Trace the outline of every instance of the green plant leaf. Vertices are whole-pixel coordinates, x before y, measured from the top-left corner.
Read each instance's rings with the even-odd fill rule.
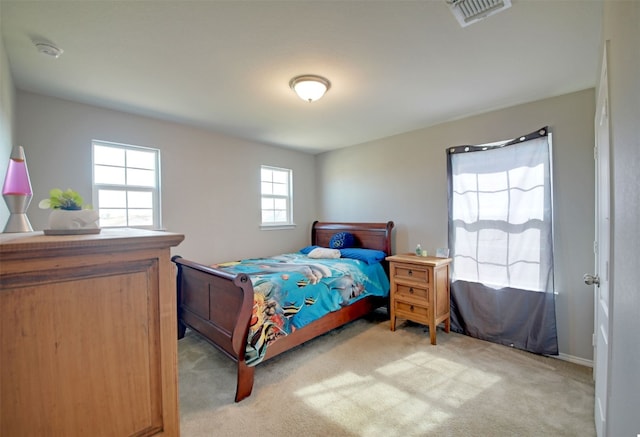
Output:
[[[83,199],[78,193],[71,189],[63,191],[57,187],[49,191],[50,199],[44,199],[39,203],[39,207],[45,209],[47,208],[69,210],[79,210],[83,208]]]

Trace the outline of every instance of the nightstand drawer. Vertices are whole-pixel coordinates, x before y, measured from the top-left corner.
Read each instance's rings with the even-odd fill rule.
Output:
[[[428,320],[428,308],[421,306],[400,301],[396,301],[395,304],[396,315],[401,318],[405,318],[416,321],[423,320]]]
[[[395,288],[396,297],[400,299],[407,297],[413,299],[417,299],[427,304],[429,303],[429,291],[428,287],[418,287],[413,285],[409,285],[398,283],[396,283],[396,290]]]
[[[402,279],[414,281],[419,282],[429,283],[429,269],[420,266],[392,263],[393,269],[392,275],[398,280],[402,280]]]

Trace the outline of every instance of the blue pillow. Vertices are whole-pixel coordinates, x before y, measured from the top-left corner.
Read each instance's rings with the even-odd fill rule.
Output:
[[[384,260],[386,256],[385,252],[377,250],[370,249],[356,248],[344,248],[340,250],[342,258],[348,258],[360,260],[364,261],[368,264],[374,264]]]
[[[353,234],[346,232],[338,232],[331,237],[330,242],[330,248],[336,249],[349,248],[353,247],[355,244],[355,238]]]
[[[303,254],[308,255],[311,251],[319,246],[314,245],[310,245],[310,246],[305,247],[301,249],[300,250],[299,252]]]

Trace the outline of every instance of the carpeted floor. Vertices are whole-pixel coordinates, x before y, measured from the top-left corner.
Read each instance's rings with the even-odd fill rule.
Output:
[[[179,344],[179,381],[182,437],[254,435],[279,436],[541,436],[595,436],[593,416],[594,392],[592,369],[555,359],[543,357],[461,335],[438,330],[438,345],[432,347],[425,327],[411,323],[400,323],[396,332],[389,331],[389,321],[383,313],[375,314],[334,331],[258,366],[252,396],[239,403],[234,403],[236,373],[233,362],[191,331]]]

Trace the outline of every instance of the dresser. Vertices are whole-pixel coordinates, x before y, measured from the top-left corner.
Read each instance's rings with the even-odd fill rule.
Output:
[[[170,259],[170,247],[178,245],[185,237],[179,234],[131,229],[102,229],[99,234],[66,236],[47,236],[40,232],[0,235],[0,436],[179,436],[179,425],[177,370],[177,337],[175,275]]]
[[[440,323],[444,323],[444,330],[448,333],[450,329],[450,303],[449,272],[450,258],[423,257],[412,254],[401,254],[388,257],[391,287],[390,294],[391,331],[395,331],[397,317],[429,326],[431,345],[436,345],[436,328]]]

